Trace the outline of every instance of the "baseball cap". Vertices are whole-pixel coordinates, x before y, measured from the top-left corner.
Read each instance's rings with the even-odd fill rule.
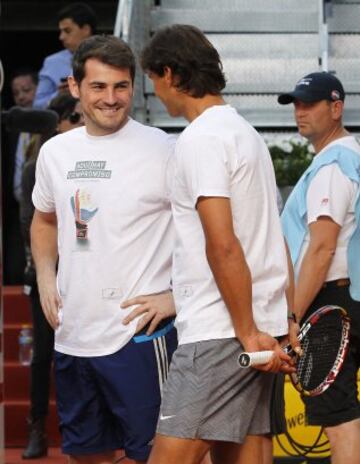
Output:
[[[291,103],[296,99],[307,103],[320,101],[322,100],[335,101],[339,100],[344,101],[345,97],[345,91],[339,79],[332,74],[325,72],[316,72],[307,75],[297,82],[294,91],[282,94],[278,96],[278,103],[285,105]]]

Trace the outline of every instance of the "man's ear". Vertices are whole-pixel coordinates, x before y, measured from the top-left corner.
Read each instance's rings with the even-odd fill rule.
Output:
[[[332,109],[332,113],[333,119],[337,121],[341,119],[343,114],[344,106],[344,102],[340,100],[333,102]]]
[[[69,76],[68,78],[68,82],[69,90],[72,96],[75,98],[79,99],[80,97],[79,86],[77,82],[75,80],[73,76]]]
[[[88,24],[83,24],[85,25],[81,26],[81,29],[83,33],[84,37],[90,37],[92,34],[92,30],[90,25]]]
[[[165,66],[164,69],[164,73],[165,83],[170,87],[174,86],[174,76],[172,71],[169,67]]]

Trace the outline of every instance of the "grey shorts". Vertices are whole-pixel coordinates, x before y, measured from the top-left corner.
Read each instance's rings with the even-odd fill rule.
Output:
[[[223,441],[242,443],[246,435],[251,434],[255,435],[270,433],[270,404],[274,375],[261,372],[251,368],[247,369],[240,369],[236,361],[243,348],[237,339],[230,339],[212,340],[180,345],[174,353],[170,367],[169,375],[163,391],[163,396],[157,430],[161,434],[181,438]]]

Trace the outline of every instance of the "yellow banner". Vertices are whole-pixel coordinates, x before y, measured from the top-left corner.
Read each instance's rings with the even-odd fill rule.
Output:
[[[317,439],[319,438],[317,447],[316,448],[317,454],[309,453],[308,457],[324,457],[329,456],[329,447],[326,436],[322,433],[320,437],[321,427],[305,426],[305,419],[304,406],[299,393],[293,386],[288,376],[285,383],[285,410],[288,433],[292,440],[300,444],[304,452],[304,448],[313,446]],[[274,448],[274,457],[283,457],[291,455],[299,455],[287,438],[284,433],[273,438]],[[358,381],[359,401],[360,399],[360,371],[358,374]]]

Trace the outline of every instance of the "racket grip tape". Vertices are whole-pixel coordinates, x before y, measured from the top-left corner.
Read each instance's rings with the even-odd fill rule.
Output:
[[[241,368],[245,368],[261,364],[265,364],[269,361],[272,356],[274,352],[272,351],[260,351],[258,352],[244,352],[240,354],[238,359],[238,363]]]

